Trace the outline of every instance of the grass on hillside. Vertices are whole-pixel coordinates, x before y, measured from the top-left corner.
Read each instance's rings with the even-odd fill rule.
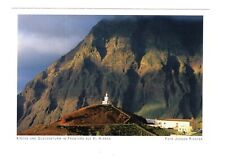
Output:
[[[114,124],[112,125],[94,125],[90,126],[86,125],[87,126],[72,126],[74,127],[69,126],[65,126],[62,128],[66,128],[70,133],[70,135],[94,135],[100,136],[98,135],[105,136],[151,136],[155,134],[156,135],[166,136],[169,135],[167,132],[163,131],[165,129],[155,128],[157,129],[151,128],[153,129],[147,129],[141,126],[137,126],[136,124]]]
[[[139,111],[134,114],[136,114],[140,116],[142,116],[148,118],[156,118],[160,116],[164,112],[165,108],[164,104],[160,103],[150,103],[152,104],[147,104],[142,107]]]

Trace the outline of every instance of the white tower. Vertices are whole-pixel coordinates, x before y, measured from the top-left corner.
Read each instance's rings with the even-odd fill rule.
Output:
[[[104,100],[102,102],[103,105],[109,105],[110,103],[107,91],[104,98]]]

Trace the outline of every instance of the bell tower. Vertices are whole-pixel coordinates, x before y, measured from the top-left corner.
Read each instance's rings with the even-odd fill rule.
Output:
[[[102,105],[109,105],[110,103],[108,93],[106,92],[104,99],[102,102]]]

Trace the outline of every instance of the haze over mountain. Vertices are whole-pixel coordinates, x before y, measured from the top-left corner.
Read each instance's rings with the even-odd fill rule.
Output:
[[[141,116],[150,118],[167,117],[171,117],[188,118],[201,116],[202,108],[202,69],[203,21],[202,17],[198,17],[197,21],[190,18],[177,18],[166,16],[132,16],[128,18],[116,18],[109,20],[103,20],[93,27],[86,37],[76,47],[49,66],[46,70],[39,74],[31,81],[27,84],[25,88],[17,97],[18,98],[17,111],[18,130],[23,130],[38,124],[49,124],[58,120],[64,115],[84,106],[95,104],[101,104],[101,100],[107,90],[109,94],[113,105],[123,108],[123,110],[136,113]]]

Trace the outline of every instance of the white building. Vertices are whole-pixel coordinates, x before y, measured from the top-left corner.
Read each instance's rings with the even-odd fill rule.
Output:
[[[108,93],[106,92],[104,99],[102,102],[103,105],[109,105],[110,103]]]
[[[191,132],[193,128],[193,119],[155,119],[153,122],[154,124],[152,126],[163,128],[178,130],[176,131],[187,134]],[[150,121],[152,122],[152,120]]]

